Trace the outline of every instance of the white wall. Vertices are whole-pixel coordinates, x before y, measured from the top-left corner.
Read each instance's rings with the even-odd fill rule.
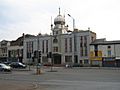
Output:
[[[120,57],[120,44],[112,44],[108,45],[98,45],[98,51],[102,51],[102,57],[108,57],[108,46],[111,46],[111,56],[114,57],[115,56],[116,57]],[[90,50],[94,50],[94,46],[92,44],[90,47]]]
[[[115,53],[116,57],[120,57],[120,44],[116,44],[115,47]]]

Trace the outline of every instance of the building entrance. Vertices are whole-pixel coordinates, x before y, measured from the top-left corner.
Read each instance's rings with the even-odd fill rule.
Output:
[[[53,53],[53,64],[61,64],[61,54],[59,54],[55,53],[54,55]]]

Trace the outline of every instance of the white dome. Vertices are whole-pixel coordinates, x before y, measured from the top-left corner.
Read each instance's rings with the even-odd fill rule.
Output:
[[[65,18],[60,15],[58,15],[54,20],[54,24],[65,24]]]

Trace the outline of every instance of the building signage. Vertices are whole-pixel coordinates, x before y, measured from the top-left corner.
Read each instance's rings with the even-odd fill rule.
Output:
[[[116,59],[113,57],[104,57],[104,61],[114,61]]]

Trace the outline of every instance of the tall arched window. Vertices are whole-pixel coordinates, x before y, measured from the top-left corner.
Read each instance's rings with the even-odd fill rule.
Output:
[[[53,39],[53,43],[58,43],[58,41],[56,37]]]

